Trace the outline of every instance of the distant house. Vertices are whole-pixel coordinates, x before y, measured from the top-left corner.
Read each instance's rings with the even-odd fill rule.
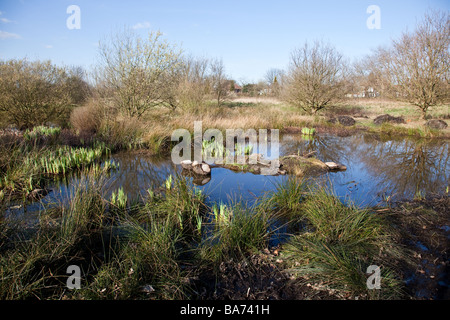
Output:
[[[242,87],[235,83],[234,86],[234,92],[237,93],[241,93],[242,91]]]
[[[368,97],[375,97],[379,96],[379,94],[373,87],[369,87],[367,90],[367,93]]]
[[[346,97],[351,98],[374,98],[379,96],[380,94],[372,87],[368,87],[367,89],[365,88],[361,88],[359,92],[355,93],[350,93],[345,95]]]
[[[258,94],[261,96],[266,96],[270,94],[270,90],[266,88],[259,90]]]

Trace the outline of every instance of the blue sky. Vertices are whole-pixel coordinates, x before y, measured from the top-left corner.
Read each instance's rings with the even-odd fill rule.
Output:
[[[429,8],[450,10],[450,0],[399,0],[395,1],[373,0],[322,1],[318,0],[301,1],[283,0],[272,1],[260,0],[227,0],[223,1],[205,0],[126,1],[86,0],[1,0],[0,5],[0,59],[25,58],[31,59],[49,59],[58,64],[82,66],[88,70],[96,63],[98,42],[116,30],[126,26],[133,27],[143,35],[151,30],[160,30],[170,42],[181,45],[185,52],[203,56],[223,59],[227,73],[238,81],[257,81],[263,78],[266,71],[271,68],[286,68],[291,51],[305,42],[320,39],[330,42],[350,59],[361,57],[380,45],[387,44],[406,29],[411,30]],[[77,5],[80,9],[81,29],[67,29],[66,22],[70,15],[66,12],[69,5]],[[368,29],[366,22],[370,15],[366,10],[371,4],[380,7],[381,29]]]

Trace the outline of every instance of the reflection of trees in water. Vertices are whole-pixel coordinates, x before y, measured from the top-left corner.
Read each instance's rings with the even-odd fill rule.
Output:
[[[280,154],[305,154],[316,150],[316,157],[324,161],[334,161],[346,164],[349,169],[345,172],[335,173],[325,179],[330,178],[335,186],[339,184],[342,188],[347,188],[350,193],[357,192],[359,182],[365,182],[366,186],[362,188],[371,195],[365,195],[372,198],[378,193],[394,194],[400,196],[413,197],[419,190],[423,194],[431,192],[436,193],[441,193],[445,190],[449,176],[449,147],[447,141],[437,141],[410,139],[387,139],[378,135],[360,134],[347,137],[323,136],[316,136],[312,139],[306,139],[300,135],[284,135]]]
[[[160,187],[164,182],[166,178],[169,174],[174,174],[177,170],[175,166],[170,159],[150,157],[145,155],[132,153],[124,153],[115,154],[113,158],[115,161],[120,163],[119,170],[112,175],[112,181],[110,189],[113,190],[123,186],[124,192],[135,198],[134,197],[144,193],[150,188],[154,189]]]
[[[338,185],[351,193],[371,192],[367,197],[373,197],[377,193],[385,192],[389,194],[411,197],[419,190],[423,193],[434,192],[442,193],[446,188],[449,177],[449,151],[448,142],[442,141],[416,140],[411,139],[403,140],[390,139],[385,141],[379,137],[366,134],[361,134],[348,137],[322,136],[316,136],[312,139],[305,139],[300,135],[284,135],[280,140],[280,155],[315,152],[315,156],[324,161],[330,161],[341,162],[350,168],[345,172],[339,172],[322,178],[332,179],[334,186]],[[181,172],[181,168],[177,168],[170,159],[149,157],[141,154],[123,153],[112,156],[116,161],[120,162],[120,170],[112,175],[111,191],[121,186],[132,197],[140,193],[144,193],[147,189],[160,187],[168,175],[177,172]],[[361,190],[356,190],[359,186],[359,182],[365,183]],[[202,185],[204,181],[193,181],[194,184]]]
[[[349,149],[351,148],[351,144],[343,140],[343,138],[332,136],[320,136],[316,135],[312,137],[306,136],[299,134],[287,134],[282,137],[280,155],[297,154],[304,155],[312,152],[316,152],[313,156],[323,161],[329,161],[345,163],[348,162]]]
[[[384,140],[375,138],[367,135],[364,140],[364,148],[359,148],[358,156],[377,180],[379,189],[387,189],[394,193],[406,196],[413,196],[418,192],[426,193],[430,192],[437,193],[442,192],[445,188],[448,180],[449,158],[449,147],[447,142],[405,139],[401,140]]]

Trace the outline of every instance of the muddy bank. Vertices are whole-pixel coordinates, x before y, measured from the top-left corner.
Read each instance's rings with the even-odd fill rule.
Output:
[[[449,281],[450,277],[450,265],[448,251],[450,243],[450,197],[444,196],[398,203],[394,208],[379,209],[379,214],[387,214],[399,232],[398,240],[410,253],[411,264],[405,265],[402,274],[403,291],[404,295],[401,299],[424,300],[446,300],[450,299]],[[279,246],[264,250],[241,261],[229,261],[221,264],[218,271],[204,270],[195,279],[191,279],[194,292],[194,299],[205,300],[328,300],[358,299],[358,297],[346,295],[342,292],[328,288],[325,284],[313,282],[305,277],[295,278],[289,273],[283,257],[283,246]],[[398,261],[400,265],[405,262]]]
[[[198,277],[192,280],[193,288],[195,295],[194,299],[205,300],[333,300],[342,299],[337,292],[330,291],[310,283],[304,279],[297,279],[291,276],[284,269],[284,262],[279,254],[280,248],[264,249],[261,253],[252,255],[244,261],[235,261],[231,260],[219,266],[219,272],[215,273],[210,270],[203,273]]]
[[[438,196],[397,203],[395,207],[391,209],[394,222],[397,226],[401,236],[401,241],[403,245],[411,251],[411,257],[415,265],[413,267],[407,268],[404,274],[404,280],[407,293],[413,298],[418,299],[427,299],[450,300],[450,258],[449,254],[450,244],[450,198],[447,194],[446,196]]]

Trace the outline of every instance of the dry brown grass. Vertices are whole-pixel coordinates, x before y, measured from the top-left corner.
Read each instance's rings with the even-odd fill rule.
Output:
[[[173,131],[177,129],[186,129],[193,133],[195,121],[202,121],[203,130],[214,128],[224,131],[228,129],[278,129],[287,131],[304,127],[314,127],[320,132],[327,132],[337,134],[348,134],[359,130],[386,131],[412,135],[450,137],[450,127],[441,131],[430,133],[426,127],[419,111],[413,106],[394,101],[378,99],[351,99],[333,108],[328,109],[316,116],[307,115],[299,110],[277,99],[264,97],[252,98],[244,98],[240,97],[232,100],[220,107],[213,104],[208,104],[200,109],[189,111],[179,109],[174,111],[163,107],[152,109],[139,121],[128,121],[126,127],[116,115],[113,122],[109,121],[106,127],[111,129],[107,135],[114,137],[113,132],[117,121],[121,122],[119,137],[134,140],[137,136],[128,134],[131,128],[134,133],[138,132],[142,143],[149,146],[156,152],[169,141]],[[102,117],[98,112],[98,105],[93,102],[75,111],[71,118],[74,129],[95,130],[105,131],[105,120],[98,122]],[[402,116],[407,123],[382,127],[373,125],[373,118],[386,113],[396,116]],[[327,122],[330,117],[344,114],[352,116],[356,119],[356,125],[351,127],[344,127],[338,124],[334,125]],[[445,115],[449,113],[448,106],[440,106],[432,109],[429,113],[435,118],[446,119]],[[127,142],[120,138],[121,143]]]
[[[259,98],[235,98],[225,106],[220,107],[210,106],[196,113],[182,112],[174,113],[164,109],[152,110],[143,122],[147,124],[145,141],[153,140],[163,135],[169,138],[174,129],[184,128],[192,132],[194,128],[194,121],[202,121],[202,129],[215,128],[220,130],[233,129],[273,129],[300,128],[306,126],[313,126],[324,132],[334,132],[333,129],[350,131],[371,129],[376,131],[379,127],[373,125],[373,119],[380,115],[388,113],[395,116],[403,116],[406,122],[405,124],[396,124],[395,128],[404,133],[425,134],[429,130],[424,126],[426,121],[421,118],[421,114],[414,106],[394,101],[378,99],[353,99],[328,110],[317,116],[310,116],[274,98],[257,97]],[[358,121],[354,127],[334,126],[326,122],[328,118],[338,114],[347,114],[354,117]],[[433,117],[446,119],[442,116],[448,113],[448,106],[440,106],[432,109],[430,113]],[[450,136],[450,128],[439,131],[441,136]]]
[[[432,134],[425,125],[427,121],[422,118],[422,112],[415,106],[404,102],[388,100],[389,99],[353,99],[345,102],[344,107],[350,109],[357,108],[361,113],[369,118],[358,119],[359,124],[365,127],[373,127],[373,119],[380,115],[387,114],[398,117],[403,117],[406,123],[402,124],[396,124],[395,127],[403,131],[416,132],[420,131],[421,132],[432,136],[437,133]],[[450,125],[450,107],[449,105],[439,105],[428,108],[428,118],[437,119],[441,119],[445,121]],[[444,137],[450,137],[450,126],[439,131],[439,136]]]
[[[370,117],[375,117],[386,113],[395,116],[403,116],[407,120],[415,121],[417,120],[421,120],[422,114],[421,110],[417,107],[408,103],[404,102],[380,98],[370,99],[363,99],[350,99],[342,103],[341,105],[348,108],[357,108]],[[450,116],[450,105],[437,105],[429,108],[428,115],[429,117],[434,118],[448,119]]]
[[[92,134],[96,133],[99,129],[101,125],[103,119],[104,109],[100,102],[94,99],[91,99],[83,106],[74,109],[70,116],[70,123],[75,130],[81,133],[85,133]]]
[[[151,123],[152,131],[171,131],[175,129],[181,128],[193,130],[194,121],[202,121],[203,129],[210,128],[216,128],[220,130],[241,128],[246,129],[252,128],[257,129],[271,129],[276,128],[280,129],[289,126],[300,126],[305,123],[314,121],[314,117],[304,115],[298,112],[293,112],[279,103],[277,104],[260,103],[254,104],[252,103],[248,105],[236,107],[230,107],[226,106],[205,108],[202,112],[198,113],[171,113],[170,111],[160,109],[148,114],[144,122]]]

